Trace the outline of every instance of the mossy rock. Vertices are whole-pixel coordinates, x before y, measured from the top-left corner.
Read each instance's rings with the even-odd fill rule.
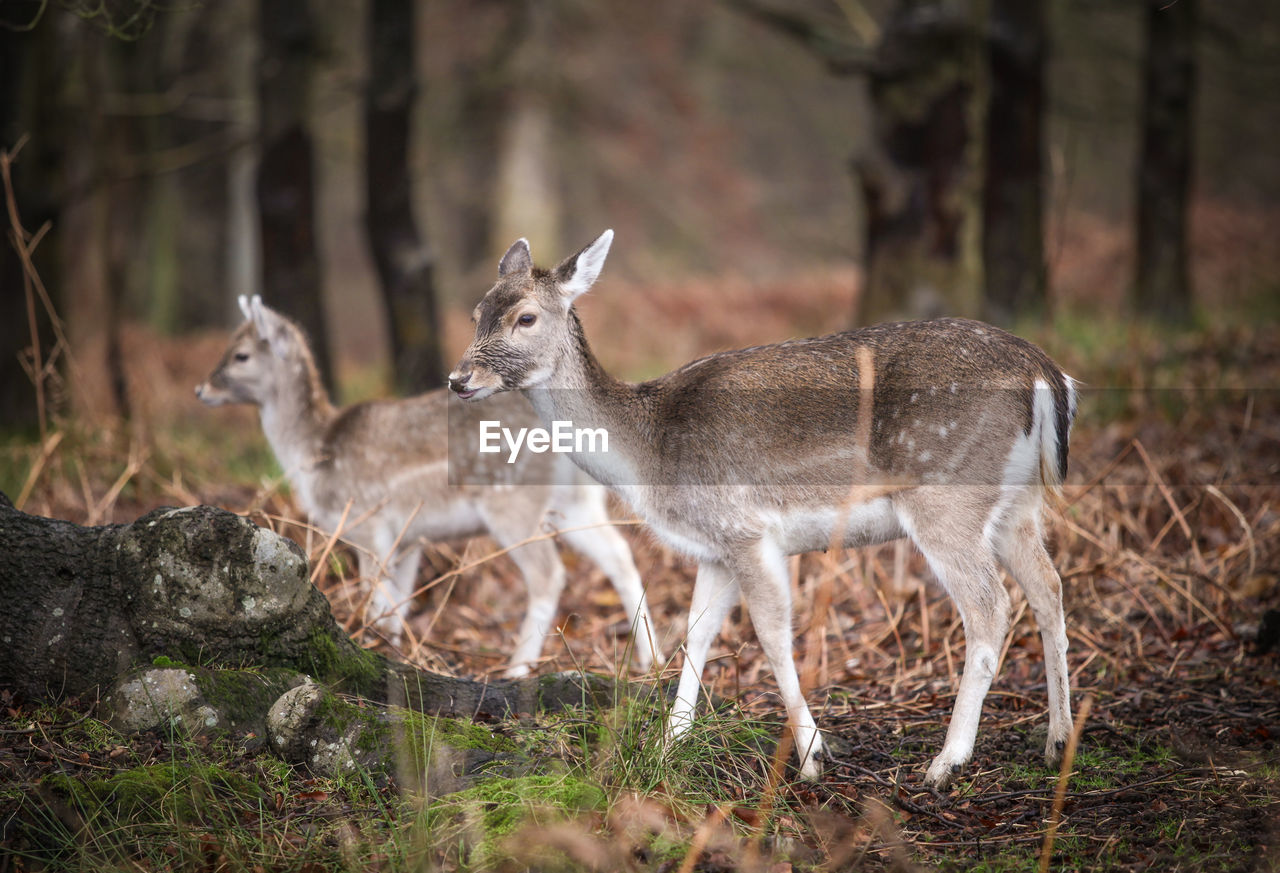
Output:
[[[415,788],[421,782],[433,783],[442,778],[452,791],[470,784],[473,776],[492,761],[516,759],[520,753],[516,743],[479,724],[459,719],[431,716],[405,709],[372,705],[343,697],[319,685],[308,683],[286,691],[273,705],[268,717],[268,732],[272,748],[286,760],[305,764],[316,774],[332,776],[363,769],[383,776],[395,771],[406,787]]]
[[[122,733],[135,733],[155,729],[179,729],[189,734],[233,734],[243,737],[265,737],[269,708],[282,694],[306,681],[303,675],[287,668],[267,668],[259,670],[228,670],[184,665],[167,656],[155,660],[156,665],[133,670],[118,682],[104,700],[106,720]]]

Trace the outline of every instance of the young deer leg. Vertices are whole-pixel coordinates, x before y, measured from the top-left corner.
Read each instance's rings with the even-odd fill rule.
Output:
[[[943,748],[926,771],[925,782],[934,789],[944,789],[972,756],[983,703],[997,668],[1001,649],[1009,621],[1010,598],[999,576],[994,549],[983,539],[981,509],[994,504],[997,494],[953,493],[951,489],[925,489],[897,504],[900,522],[925,557],[934,575],[956,604],[962,620],[966,646],[964,667]]]
[[[408,607],[407,601],[418,569],[420,551],[415,548],[406,553],[392,554],[391,549],[395,537],[385,530],[375,534],[372,552],[362,550],[359,555],[360,576],[368,580],[371,587],[371,597],[366,612],[367,621],[372,625],[393,645],[398,645],[402,636],[404,615]],[[403,576],[407,576],[407,583],[402,583]]]
[[[704,562],[699,565],[692,597],[685,643],[685,658],[675,700],[670,711],[667,724],[666,736],[668,743],[682,735],[691,727],[701,685],[701,677],[709,649],[738,597],[739,588],[734,578],[719,564]]]
[[[565,570],[553,544],[549,539],[524,545],[508,553],[522,573],[528,592],[527,610],[520,628],[516,647],[504,676],[508,678],[517,678],[528,675],[540,656],[558,611],[559,603],[565,584]]]
[[[384,622],[383,617],[390,608],[388,593],[384,591],[384,584],[382,580],[382,567],[378,557],[366,548],[359,548],[357,555],[359,576],[363,584],[369,585],[369,596],[364,605],[365,623],[380,628]]]
[[[780,550],[769,541],[760,541],[746,551],[734,566],[757,637],[774,673],[793,733],[802,777],[815,781],[821,774],[822,739],[803,694],[794,662],[790,578],[785,559]]]
[[[1002,644],[1009,622],[1009,596],[999,578],[993,555],[965,554],[953,548],[943,551],[916,538],[917,543],[934,573],[955,602],[961,614],[966,644],[965,662],[943,748],[928,768],[925,779],[928,785],[938,790],[945,788],[972,756],[983,703],[996,671]],[[974,538],[963,551],[980,550],[979,540]]]
[[[1060,765],[1063,752],[1072,729],[1067,654],[1068,643],[1064,616],[1060,578],[1045,548],[1038,516],[1038,501],[1023,518],[1003,531],[996,541],[997,552],[1001,561],[1023,590],[1040,629],[1044,654],[1049,704],[1049,727],[1045,753],[1047,765],[1054,769]]]
[[[566,500],[557,507],[561,512],[566,530],[561,535],[569,545],[598,565],[618,593],[630,623],[636,661],[641,670],[646,671],[663,657],[656,641],[656,630],[645,599],[643,585],[627,542],[610,522],[603,499],[603,490],[596,488],[577,488],[571,500]]]
[[[393,556],[387,569],[390,575],[390,586],[392,625],[394,636],[393,643],[399,643],[412,601],[422,554],[420,549],[415,545],[408,545]]]
[[[504,675],[508,678],[518,678],[529,674],[540,655],[555,618],[565,583],[565,570],[552,541],[544,537],[515,548],[508,554],[520,571],[528,591],[528,604],[520,629],[516,647]],[[514,506],[509,502],[496,502],[479,507],[481,516],[491,536],[500,547],[509,548],[536,535],[539,531],[528,522],[531,516],[540,521],[542,512],[530,513],[528,506]]]

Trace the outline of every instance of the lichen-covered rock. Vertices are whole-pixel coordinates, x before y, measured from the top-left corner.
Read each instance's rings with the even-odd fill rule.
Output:
[[[327,600],[310,582],[306,556],[296,544],[237,515],[211,506],[157,509],[130,524],[88,528],[19,512],[0,496],[0,684],[34,699],[97,696],[128,670],[166,656],[181,663],[225,667],[283,667],[310,674],[345,691],[378,697],[386,692],[387,660],[355,645],[333,619]]]
[[[296,544],[237,515],[209,507],[155,510],[119,532],[116,547],[118,563],[139,590],[126,596],[132,603],[132,627],[145,648],[169,649],[175,640],[209,640],[212,648],[243,647],[284,632],[288,626],[312,618],[318,607],[328,608],[310,583],[306,556]]]
[[[189,734],[233,733],[252,746],[256,738],[265,741],[268,710],[282,693],[309,680],[304,676],[288,669],[274,668],[247,670],[219,669],[178,664],[161,657],[154,666],[135,669],[117,682],[103,700],[103,717],[121,732],[130,733],[160,728],[181,730]]]
[[[342,700],[319,685],[307,683],[285,692],[271,707],[267,721],[268,739],[273,750],[288,762],[305,764],[318,775],[335,776],[358,769],[385,772],[393,763],[388,754],[390,730],[384,710],[358,707]]]
[[[124,733],[133,733],[164,727],[178,728],[193,733],[215,728],[219,725],[218,713],[206,702],[196,682],[196,677],[185,669],[156,667],[138,671],[117,685],[104,702],[112,726]]]

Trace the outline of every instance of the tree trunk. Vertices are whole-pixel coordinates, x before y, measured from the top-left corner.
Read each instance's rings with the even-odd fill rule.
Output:
[[[58,177],[62,136],[56,97],[60,94],[65,71],[53,26],[47,23],[30,33],[0,27],[0,148],[11,152],[26,135],[25,143],[10,167],[10,178],[26,246],[30,236],[51,222],[56,231],[59,193],[64,189]],[[39,393],[27,369],[34,362],[47,363],[52,345],[51,323],[22,264],[7,203],[0,205],[0,429],[33,431],[43,425],[49,399],[43,390]],[[59,285],[54,247],[47,235],[33,254],[34,265],[52,293]],[[0,22],[13,22],[8,16],[0,12]],[[44,99],[32,99],[32,95],[46,95]]]
[[[394,381],[399,393],[411,394],[441,387],[445,380],[434,279],[434,255],[417,229],[412,210],[412,182],[409,157],[412,110],[417,92],[414,59],[415,18],[413,0],[371,0],[368,34],[369,77],[365,105],[365,131],[366,231],[382,289],[388,321]]]
[[[532,240],[539,251],[560,252],[560,199],[554,148],[554,126],[551,107],[551,72],[555,67],[555,59],[550,50],[553,40],[551,34],[555,4],[549,0],[519,0],[517,11],[524,18],[510,71],[511,81],[498,158],[491,253],[495,258],[520,236]]]
[[[859,320],[868,324],[894,317],[926,317],[944,314],[977,315],[980,304],[974,277],[977,253],[966,251],[978,237],[967,225],[979,213],[971,202],[976,194],[970,107],[974,83],[972,24],[965,19],[945,12],[937,2],[904,2],[895,10],[867,72],[875,114],[875,144],[869,153],[855,157],[854,169],[864,202],[866,279]]]
[[[320,264],[316,238],[314,175],[314,151],[308,123],[308,95],[315,50],[314,26],[307,0],[259,0],[260,53],[258,68],[259,123],[262,146],[257,181],[264,287],[272,305],[298,322],[309,336],[322,378],[332,389],[333,375],[322,297]]]
[[[250,296],[261,293],[261,265],[260,236],[255,198],[255,182],[260,150],[256,141],[258,109],[255,82],[255,62],[258,55],[256,18],[257,4],[250,0],[236,0],[231,7],[229,26],[244,34],[256,34],[236,39],[227,53],[226,64],[227,87],[232,106],[228,127],[233,147],[226,166],[227,211],[226,258],[229,285],[237,294],[226,294],[217,323],[237,324],[243,318],[234,297],[239,294]]]
[[[1138,177],[1137,262],[1135,301],[1138,312],[1172,322],[1185,322],[1191,315],[1192,290],[1188,270],[1187,226],[1192,165],[1193,107],[1196,73],[1197,0],[1146,0],[1147,53],[1144,68],[1144,96]]]
[[[1046,284],[1042,220],[1042,127],[1045,53],[1044,0],[992,0],[988,33],[989,101],[987,106],[983,190],[982,244],[985,291],[985,316],[994,323],[1008,325],[1018,318],[1036,315],[1044,311]]]
[[[159,17],[145,41],[151,75],[136,86],[138,93],[163,95],[177,92],[185,95],[179,103],[144,121],[151,134],[146,171],[152,190],[149,238],[157,242],[146,267],[152,325],[165,333],[182,333],[211,325],[222,325],[236,295],[252,291],[232,280],[227,253],[228,216],[231,193],[227,178],[233,142],[248,137],[228,117],[212,117],[192,110],[202,103],[232,107],[229,112],[241,112],[232,80],[236,72],[235,55],[244,53],[244,42],[253,43],[242,28],[244,0],[223,0],[219,3],[180,5]],[[168,155],[189,155],[172,164]]]
[[[116,178],[119,162],[128,147],[127,125],[118,119],[108,120],[102,105],[102,90],[115,90],[118,83],[119,47],[95,29],[79,26],[71,34],[70,84],[64,109],[71,134],[65,152],[66,199],[62,205],[58,244],[65,275],[60,314],[64,321],[74,367],[68,372],[73,406],[78,413],[100,421],[129,415],[120,342],[120,301],[124,276],[122,252],[112,247],[113,230],[131,222],[132,185]]]
[[[482,683],[421,672],[357,647],[334,621],[326,598],[310,582],[306,558],[296,544],[233,514],[210,506],[155,510],[130,524],[88,527],[21,513],[0,493],[0,647],[0,685],[32,699],[92,698],[110,689],[129,671],[173,662],[208,669],[283,668],[308,675],[331,689],[438,715],[467,718],[494,717],[582,703],[585,695],[610,692],[609,680],[599,677],[530,679]]]

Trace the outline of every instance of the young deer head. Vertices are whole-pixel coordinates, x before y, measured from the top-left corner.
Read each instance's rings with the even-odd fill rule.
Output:
[[[581,330],[571,304],[594,284],[600,273],[614,236],[608,229],[594,242],[550,271],[533,267],[528,241],[522,238],[512,245],[500,262],[498,281],[473,312],[475,336],[457,368],[450,374],[449,385],[463,400],[479,400],[498,391],[543,387],[556,371],[560,357],[571,353]]]
[[[945,786],[972,755],[981,707],[996,668],[1009,620],[1009,598],[998,572],[1002,564],[1023,588],[1041,629],[1050,701],[1046,759],[1054,766],[1071,731],[1065,631],[1059,578],[1045,550],[1040,515],[1044,493],[1062,481],[1075,400],[1071,380],[1037,347],[989,325],[957,319],[889,325],[712,355],[645,383],[631,385],[608,376],[591,352],[572,303],[596,281],[613,238],[610,231],[549,272],[533,266],[526,240],[518,240],[501,260],[498,281],[474,310],[475,336],[449,382],[463,399],[478,400],[504,390],[521,389],[545,423],[561,420],[608,430],[614,458],[604,461],[576,452],[573,461],[621,493],[666,543],[698,559],[682,675],[668,723],[669,739],[689,728],[707,655],[722,622],[741,595],[775,675],[795,736],[803,776],[818,776],[822,742],[799,682],[792,655],[790,580],[784,556],[839,545],[853,547],[909,537],[957,605],[966,633],[966,662],[944,748],[928,767],[925,780],[933,787]]]
[[[237,300],[246,320],[236,331],[222,359],[206,381],[196,387],[196,395],[205,405],[216,406],[232,403],[247,403],[264,406],[303,386],[310,387],[319,382],[306,342],[297,326],[263,304],[259,296],[247,297],[242,295]]]

